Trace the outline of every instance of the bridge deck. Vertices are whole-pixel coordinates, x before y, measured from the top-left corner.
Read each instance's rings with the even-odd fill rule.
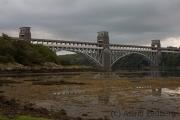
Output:
[[[40,44],[38,43],[45,45],[45,46],[54,47],[64,47],[75,48],[79,48],[96,49],[103,49],[103,47],[99,47],[103,45],[102,44],[91,42],[72,41],[64,40],[60,40],[44,39],[38,39],[32,38],[31,41],[34,44]],[[120,50],[137,51],[142,51],[153,52],[157,52],[156,47],[153,51],[152,48],[153,47],[147,46],[131,45],[115,44],[109,44],[110,50]],[[161,52],[166,53],[180,53],[180,49],[175,47],[171,47],[169,48],[161,47]],[[17,37],[10,37],[14,40],[20,39]]]
[[[54,45],[46,44],[42,44],[49,47],[63,47],[67,48],[65,47],[72,48],[80,48],[93,49],[103,49],[103,47],[89,46],[80,46],[66,45]]]

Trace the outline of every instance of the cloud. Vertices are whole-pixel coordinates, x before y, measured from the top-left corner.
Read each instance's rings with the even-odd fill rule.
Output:
[[[92,0],[52,0],[54,1],[46,0],[27,0],[29,1],[21,0],[1,0],[0,11],[4,11],[0,16],[0,32],[10,32],[18,35],[19,29],[20,27],[27,26],[31,27],[32,35],[33,37],[42,36],[44,35],[45,38],[60,39],[76,40],[83,41],[89,41],[96,42],[97,34],[98,31],[109,31],[110,43],[127,44],[146,45],[150,45],[151,39],[160,39],[162,43],[170,40],[166,38],[177,38],[179,37],[180,32],[180,12],[179,14],[180,9],[179,5],[180,1],[158,0],[150,0],[138,0],[134,1],[130,0],[113,0],[109,1],[99,0],[94,1]],[[180,43],[178,39],[177,42]]]
[[[180,39],[180,36],[176,38],[169,38],[165,39],[163,43],[164,43],[163,46],[166,47],[173,46],[174,47],[178,47],[179,49],[180,45],[180,41],[179,43]]]

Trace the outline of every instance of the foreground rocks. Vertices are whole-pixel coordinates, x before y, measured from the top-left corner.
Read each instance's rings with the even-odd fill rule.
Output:
[[[4,64],[0,64],[0,70],[5,70],[9,71],[16,70],[34,70],[49,69],[61,69],[64,67],[62,65],[58,65],[54,63],[50,62],[46,62],[48,63],[44,63],[41,65],[35,65],[29,66],[25,66],[21,64],[16,63],[12,64],[13,63]]]
[[[4,91],[2,91],[1,87],[4,86],[10,86],[12,84],[21,84],[20,82],[16,82],[8,80],[9,81],[2,81],[1,79],[0,84],[0,116],[2,116],[10,118],[14,118],[18,116],[29,116],[39,118],[46,118],[58,120],[83,120],[83,119],[79,117],[77,118],[70,117],[66,115],[66,111],[62,109],[60,111],[56,112],[52,111],[48,111],[47,109],[43,108],[39,108],[35,107],[32,103],[28,103],[28,102],[25,104],[19,103],[19,101],[18,101],[13,98],[10,99],[6,98],[7,97],[3,95]],[[65,84],[67,84],[66,82]]]
[[[18,116],[29,116],[39,118],[47,118],[57,120],[85,120],[80,117],[75,118],[67,116],[66,111],[62,109],[58,111],[54,112],[56,111],[47,110],[46,108],[38,108],[34,105],[36,104],[31,103],[27,100],[24,101],[26,102],[21,102],[17,100],[12,96],[14,95],[8,94],[12,97],[7,97],[4,93],[11,90],[10,89],[14,86],[12,85],[23,85],[23,82],[14,81],[10,80],[0,80],[0,116],[6,117],[12,119],[10,118],[14,118]],[[49,81],[45,82],[32,82],[32,85],[64,85],[62,84],[69,85],[75,84],[80,85],[84,85],[84,83],[67,82],[63,81],[56,82],[54,81],[51,82]],[[25,90],[23,87],[21,88],[18,89]],[[28,93],[28,96],[31,96],[31,93]],[[18,97],[21,98],[21,97],[18,93]],[[2,89],[2,87],[4,87],[7,89]],[[101,119],[96,119],[99,120],[103,120]],[[91,120],[90,118],[89,120]],[[95,120],[94,118],[93,120]]]
[[[73,118],[66,116],[66,112],[63,110],[62,110],[58,112],[53,112],[46,110],[48,109],[42,108],[35,108],[34,109],[33,104],[27,104],[23,106],[22,106],[15,101],[14,99],[8,100],[3,96],[0,96],[0,107],[1,105],[0,112],[0,116],[4,116],[9,118],[13,118],[17,116],[21,116],[22,115],[35,117],[40,118],[38,117],[48,118],[59,119],[68,120],[72,119],[70,120],[81,120],[81,118]]]
[[[33,75],[39,75],[48,74],[46,73],[51,74],[58,74],[60,72],[104,72],[104,71],[96,69],[90,66],[75,66],[63,67],[62,65],[58,65],[54,63],[48,62],[50,63],[45,63],[42,65],[27,66],[23,66],[23,65],[17,63],[13,64],[9,63],[11,64],[0,64],[0,76],[15,76],[13,75],[23,76],[24,74]]]

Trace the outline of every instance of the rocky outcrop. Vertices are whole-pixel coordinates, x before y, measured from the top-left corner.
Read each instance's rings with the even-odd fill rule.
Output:
[[[4,64],[0,64],[0,70],[12,71],[13,70],[34,70],[49,69],[61,69],[64,67],[62,65],[58,65],[54,63],[50,62],[46,62],[48,63],[44,63],[43,65],[39,65],[25,66],[21,64],[16,63],[12,64],[13,63]]]

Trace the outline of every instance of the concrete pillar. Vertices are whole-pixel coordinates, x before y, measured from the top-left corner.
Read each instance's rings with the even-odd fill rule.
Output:
[[[156,64],[158,67],[161,62],[161,47],[160,40],[152,40],[151,46],[152,48],[152,50],[157,50],[158,52],[156,58]]]
[[[98,43],[102,44],[99,46],[103,47],[102,56],[102,70],[105,70],[110,71],[111,70],[110,59],[110,54],[109,43],[109,39],[108,32],[106,31],[100,31],[99,33],[98,31],[97,43]]]

